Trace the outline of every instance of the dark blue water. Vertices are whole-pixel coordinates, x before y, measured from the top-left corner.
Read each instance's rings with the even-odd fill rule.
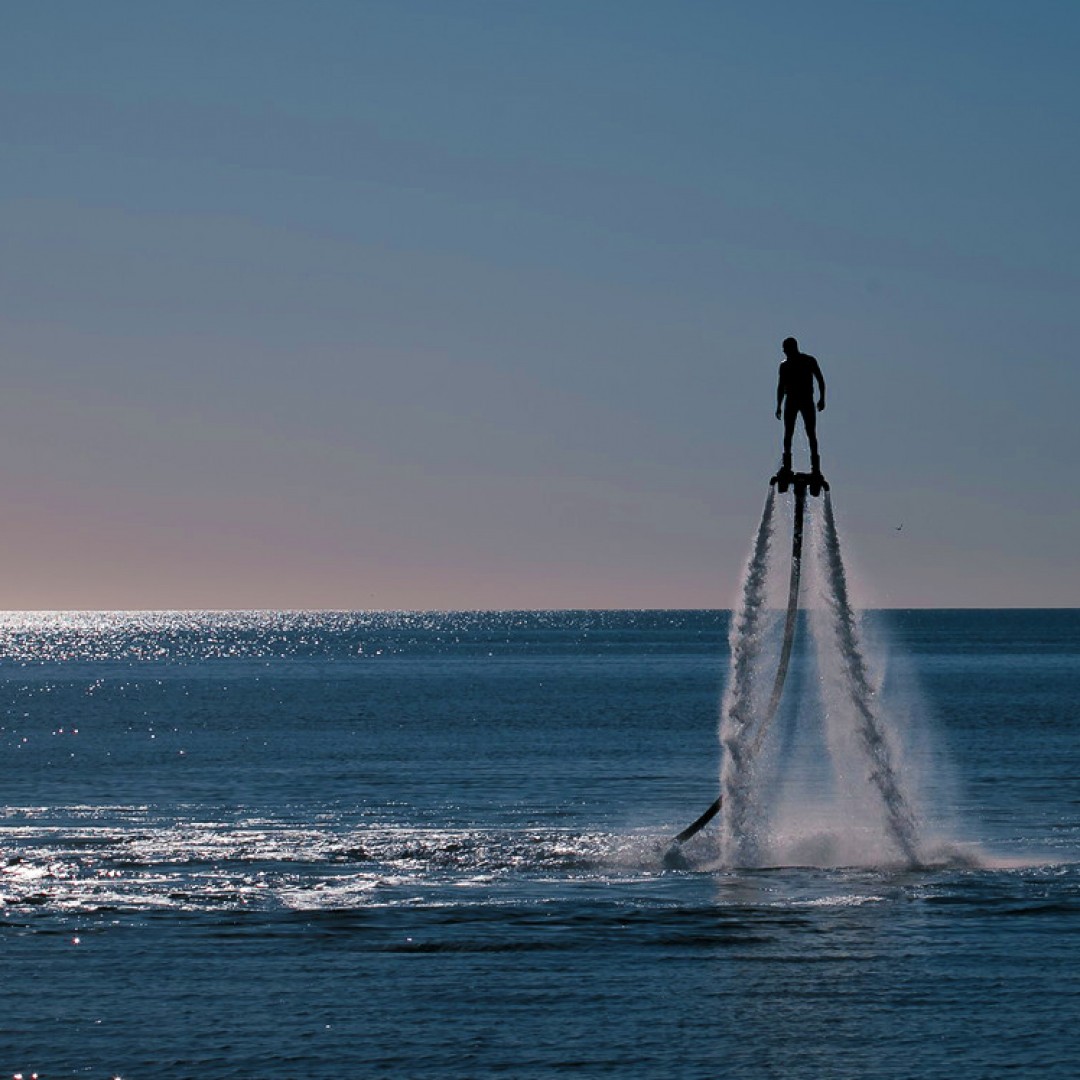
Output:
[[[870,1077],[1076,1077],[1080,1055],[1080,612],[897,612],[874,618],[901,663],[892,675],[932,728],[935,765],[949,764],[948,806],[934,806],[970,859],[926,868],[808,865],[741,871],[719,868],[709,832],[694,841],[684,870],[665,869],[666,840],[713,801],[718,785],[717,711],[727,665],[727,615],[713,612],[414,615],[192,615],[8,616],[0,625],[0,743],[5,763],[0,932],[0,1075],[143,1079],[391,1076]]]

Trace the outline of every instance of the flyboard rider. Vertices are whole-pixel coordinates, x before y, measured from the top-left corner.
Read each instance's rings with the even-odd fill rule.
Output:
[[[819,390],[816,411],[825,410],[825,381],[817,360],[812,356],[800,352],[795,337],[787,337],[781,345],[786,358],[779,364],[776,417],[784,422],[782,474],[792,472],[791,444],[797,417],[802,415],[811,456],[811,474],[821,476],[820,459],[816,431],[816,418],[814,398],[814,383],[816,379]]]

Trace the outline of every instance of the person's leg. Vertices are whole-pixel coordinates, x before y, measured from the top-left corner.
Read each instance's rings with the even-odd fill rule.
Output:
[[[816,434],[816,411],[812,400],[801,408],[805,428],[811,456],[811,471],[815,473],[820,472],[820,461],[818,444]]]
[[[792,440],[799,409],[794,406],[789,398],[786,402],[783,416],[784,426],[783,449],[783,458],[782,467],[789,470],[792,468],[791,455]]]

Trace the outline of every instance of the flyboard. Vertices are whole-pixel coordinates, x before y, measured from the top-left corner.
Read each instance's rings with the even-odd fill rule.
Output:
[[[829,485],[820,472],[794,472],[788,467],[783,467],[770,480],[770,486],[774,486],[779,494],[785,494],[791,489],[794,495],[793,529],[788,599],[782,647],[770,697],[753,748],[758,750],[779,708],[788,671],[795,635],[799,602],[802,549],[805,509],[807,493],[818,498],[823,491],[829,491]],[[665,861],[678,863],[679,859],[679,848],[713,820],[721,810],[722,800],[720,795],[699,817],[672,839]]]

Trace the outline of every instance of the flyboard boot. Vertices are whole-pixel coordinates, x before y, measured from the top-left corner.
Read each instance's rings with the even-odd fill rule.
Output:
[[[781,469],[770,479],[770,484],[775,485],[779,493],[785,493],[793,480],[795,475],[792,468],[792,456],[790,450],[783,453]]]

